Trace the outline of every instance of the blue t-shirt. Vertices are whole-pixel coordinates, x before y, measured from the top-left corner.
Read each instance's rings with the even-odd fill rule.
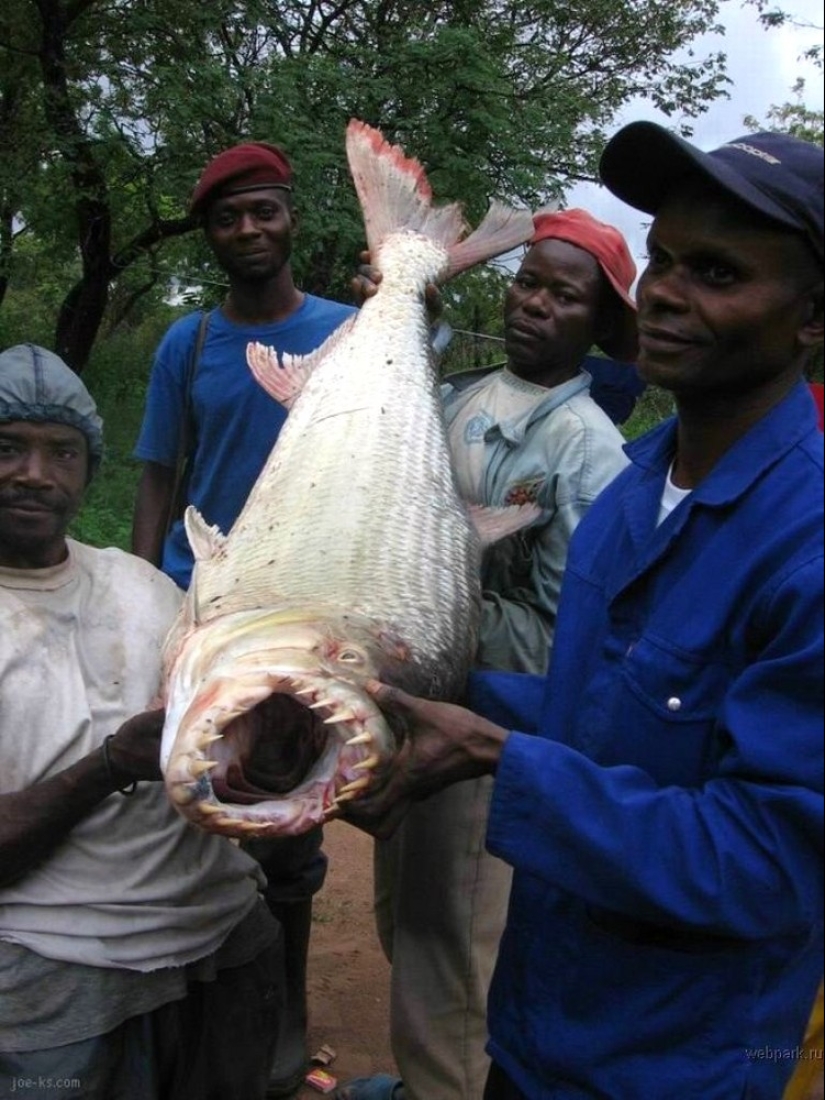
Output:
[[[195,440],[186,496],[210,524],[216,524],[226,534],[232,527],[273,447],[288,412],[258,385],[246,363],[246,345],[253,340],[273,347],[280,353],[305,355],[316,349],[343,321],[356,312],[353,307],[306,294],[301,307],[281,323],[241,325],[230,322],[219,309],[211,312],[207,335],[197,367],[192,397]],[[195,312],[172,324],[161,342],[152,368],[142,429],[134,452],[137,458],[170,467],[176,466],[185,406],[185,383],[188,361],[195,343],[201,315]],[[188,587],[194,559],[181,520],[176,521],[166,539],[161,567],[182,589]]]

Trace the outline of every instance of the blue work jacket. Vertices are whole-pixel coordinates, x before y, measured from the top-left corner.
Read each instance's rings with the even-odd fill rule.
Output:
[[[709,476],[656,527],[663,482],[675,448],[675,422],[668,422],[626,448],[632,463],[600,496],[573,536],[538,735],[514,732],[505,746],[494,789],[487,845],[516,869],[511,908],[490,1001],[491,1054],[530,1100],[778,1100],[794,1063],[823,967],[823,448],[808,393],[801,384],[723,457]],[[475,701],[500,722],[520,678],[503,677],[503,698],[495,701],[495,679],[480,676]]]

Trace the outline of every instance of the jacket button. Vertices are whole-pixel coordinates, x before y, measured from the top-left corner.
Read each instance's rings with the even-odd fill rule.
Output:
[[[681,710],[682,706],[682,702],[680,698],[676,697],[670,697],[667,702],[667,707],[670,711],[675,712]]]

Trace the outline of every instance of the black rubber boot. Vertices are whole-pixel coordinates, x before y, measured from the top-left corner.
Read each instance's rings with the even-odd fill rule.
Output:
[[[312,918],[312,898],[291,903],[270,904],[271,913],[282,924],[284,940],[286,1008],[279,1026],[274,1059],[266,1096],[268,1100],[286,1100],[296,1095],[303,1085],[309,1062],[307,1042],[308,1009],[307,994],[307,967]]]

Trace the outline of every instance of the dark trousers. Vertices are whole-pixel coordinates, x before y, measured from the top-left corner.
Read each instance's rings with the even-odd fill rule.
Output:
[[[500,1068],[494,1063],[490,1070],[484,1095],[484,1100],[529,1100],[509,1079]]]
[[[270,1074],[270,1094],[274,1097],[291,1097],[303,1081],[309,1058],[307,1046],[308,1007],[307,998],[307,967],[312,918],[312,899],[324,883],[328,861],[322,850],[323,830],[319,827],[301,836],[252,840],[243,844],[244,849],[259,862],[267,877],[267,886],[264,896],[271,913],[282,926],[284,943],[286,1006],[279,1022]]]
[[[132,1017],[107,1034],[58,1048],[13,1054],[0,1054],[0,1100],[129,1100],[264,1100],[278,1025],[284,1006],[282,942],[280,938],[246,966],[219,970],[215,981],[190,984],[187,996],[144,1015]]]

